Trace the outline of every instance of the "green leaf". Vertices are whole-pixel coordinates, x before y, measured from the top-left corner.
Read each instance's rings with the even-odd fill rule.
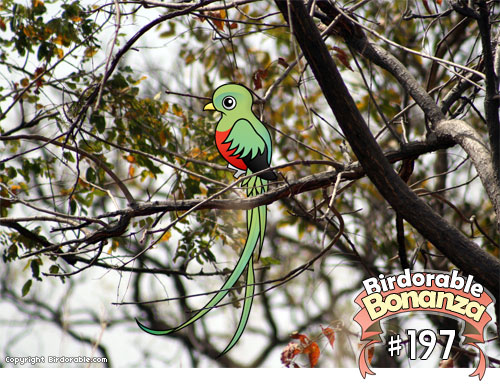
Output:
[[[70,202],[70,210],[71,214],[75,214],[77,209],[77,203],[76,201],[72,199]]]
[[[173,22],[169,22],[168,25],[168,30],[164,31],[160,34],[160,38],[166,38],[175,35],[176,31],[176,24]]]
[[[30,279],[23,285],[22,290],[22,295],[23,297],[27,295],[29,292],[32,285],[32,280]]]
[[[17,172],[15,168],[13,167],[9,167],[8,171],[8,175],[10,179],[12,179],[16,177],[17,176]]]
[[[282,264],[281,263],[279,260],[272,257],[261,257],[260,260],[263,266],[278,265]]]
[[[40,263],[39,260],[35,259],[33,259],[30,264],[31,269],[32,273],[32,277],[40,281],[42,280],[40,277],[40,266],[39,268]]]
[[[99,133],[103,133],[105,129],[105,120],[104,116],[97,114],[93,113],[90,119],[90,123],[94,125],[97,129]]]
[[[93,168],[91,167],[89,167],[86,172],[86,177],[87,181],[91,183],[95,183],[96,179],[96,174]]]
[[[66,151],[63,153],[63,157],[70,162],[75,162],[75,158],[73,156],[72,152]]]
[[[12,243],[9,247],[7,252],[8,253],[4,254],[4,260],[5,262],[14,260],[15,259],[18,257],[18,247],[16,243]]]

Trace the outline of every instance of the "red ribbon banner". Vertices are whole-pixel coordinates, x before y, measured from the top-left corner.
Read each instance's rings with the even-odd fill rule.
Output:
[[[411,273],[407,268],[404,273],[396,276],[388,277],[373,278],[364,281],[365,289],[356,297],[355,302],[362,309],[354,316],[354,321],[358,323],[362,330],[360,339],[366,343],[360,353],[358,365],[363,379],[368,374],[374,375],[366,359],[366,352],[367,348],[382,341],[382,333],[381,320],[409,312],[427,312],[449,316],[464,321],[465,325],[462,332],[465,345],[471,345],[479,351],[479,363],[477,368],[470,376],[479,376],[480,381],[483,377],[487,366],[487,358],[477,343],[485,343],[483,334],[486,326],[492,319],[485,309],[494,301],[480,284],[474,282],[472,276],[465,277],[459,276],[457,271],[447,272],[425,272]]]

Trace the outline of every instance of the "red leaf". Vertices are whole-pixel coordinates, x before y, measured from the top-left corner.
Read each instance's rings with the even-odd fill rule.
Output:
[[[289,343],[288,347],[294,345],[300,349],[298,353],[303,354],[307,354],[309,359],[310,367],[313,368],[315,367],[318,361],[320,355],[320,351],[319,347],[317,343],[310,340],[310,339],[307,335],[298,333],[299,332],[294,332],[289,336],[293,339],[297,339],[300,341],[300,345],[293,343]],[[294,351],[294,358],[296,354],[296,351]],[[283,352],[282,354],[282,363],[283,361]]]
[[[337,52],[336,53],[335,55],[337,58],[344,66],[352,71],[353,71],[349,63],[349,60],[347,54],[341,49],[337,47],[333,47],[332,49]]]
[[[45,71],[45,66],[36,68],[35,72],[32,77],[32,78],[36,78],[43,74]],[[42,76],[36,81],[36,85],[37,89],[43,86],[43,78]]]
[[[309,345],[310,341],[310,340],[307,336],[303,334],[299,334],[298,332],[295,332],[290,335],[290,338],[295,339],[301,340],[300,341],[301,343],[305,345]]]
[[[266,78],[267,76],[267,69],[261,70],[263,69],[259,69],[253,74],[253,78],[254,86],[255,90],[262,88],[262,80]]]
[[[312,342],[304,348],[302,353],[307,354],[308,354],[311,369],[315,367],[318,361],[320,354],[320,350],[318,345],[316,342]]]
[[[217,11],[209,12],[209,15],[215,18],[212,20],[218,30],[224,30],[224,26],[226,17],[227,15],[225,10],[220,10],[222,11]]]
[[[322,330],[322,332],[328,340],[332,348],[334,347],[335,335],[335,334],[334,330],[329,327],[325,328],[322,328],[324,327],[320,325]]]

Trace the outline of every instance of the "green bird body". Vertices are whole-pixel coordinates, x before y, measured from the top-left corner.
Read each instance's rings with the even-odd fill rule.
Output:
[[[235,171],[235,178],[245,174],[249,177],[242,182],[242,186],[246,186],[248,198],[267,192],[269,181],[277,180],[276,174],[270,170],[264,171],[257,175],[249,176],[270,167],[272,151],[271,137],[266,128],[254,114],[252,110],[253,98],[249,90],[244,86],[237,84],[226,84],[216,89],[212,97],[212,103],[207,104],[203,110],[213,110],[223,113],[216,127],[215,140],[219,152],[228,163],[228,167]],[[137,321],[140,328],[148,333],[156,335],[163,335],[175,332],[191,324],[201,318],[220,302],[228,293],[242,275],[246,268],[246,282],[244,303],[239,324],[233,337],[221,355],[229,351],[236,343],[242,335],[249,317],[255,290],[255,281],[253,261],[252,257],[257,247],[260,255],[264,239],[267,221],[267,206],[260,206],[247,211],[247,239],[238,261],[231,274],[219,291],[208,303],[191,318],[182,324],[174,328],[166,330],[155,330],[148,328]]]

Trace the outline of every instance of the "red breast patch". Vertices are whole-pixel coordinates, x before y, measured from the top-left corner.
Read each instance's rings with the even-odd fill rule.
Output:
[[[216,140],[216,145],[220,153],[226,161],[235,167],[242,170],[248,169],[244,162],[240,159],[238,155],[236,156],[232,155],[237,149],[228,150],[232,143],[224,143],[231,130],[228,130],[223,132],[217,130],[215,134]]]

